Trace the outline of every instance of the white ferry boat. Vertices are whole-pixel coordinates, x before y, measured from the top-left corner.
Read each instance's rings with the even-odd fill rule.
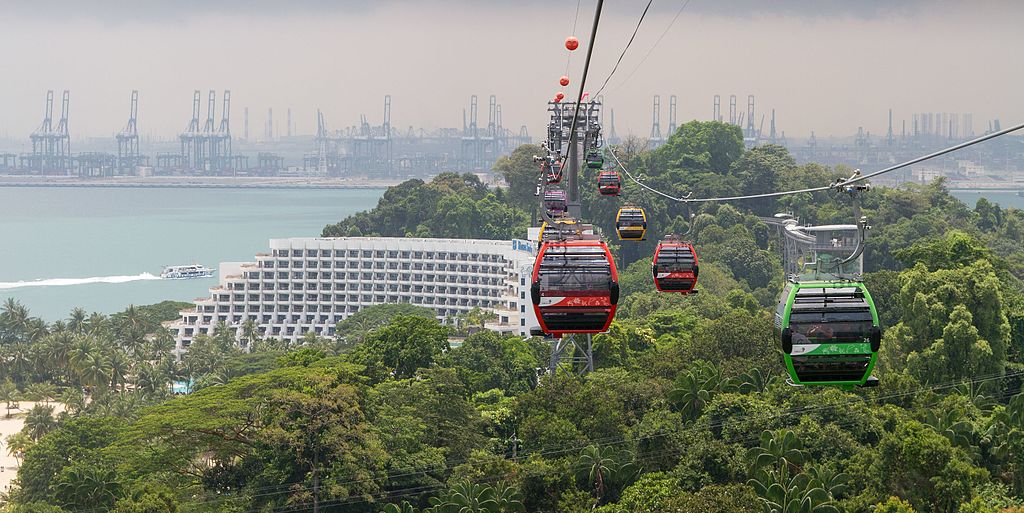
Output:
[[[183,279],[208,278],[213,276],[215,270],[198,264],[191,265],[167,266],[164,268],[160,275],[161,279]]]

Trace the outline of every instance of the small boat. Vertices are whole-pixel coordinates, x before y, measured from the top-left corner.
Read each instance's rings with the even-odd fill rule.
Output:
[[[215,270],[198,264],[191,265],[166,266],[159,275],[163,279],[184,279],[207,278],[214,276]]]

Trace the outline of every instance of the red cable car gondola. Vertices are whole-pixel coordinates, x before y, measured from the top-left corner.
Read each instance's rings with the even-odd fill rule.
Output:
[[[567,196],[564,190],[558,189],[544,191],[544,199],[543,204],[549,215],[553,216],[562,214],[567,212]]]
[[[601,195],[610,196],[616,196],[620,194],[621,188],[621,179],[617,171],[613,170],[604,170],[599,173],[598,180],[598,187]]]
[[[552,159],[545,162],[542,166],[543,173],[544,171],[546,183],[550,185],[558,184],[562,181],[563,175],[563,166],[561,161],[556,161]]]
[[[691,244],[669,238],[659,243],[655,251],[652,268],[655,284],[658,291],[665,292],[677,292],[683,294],[695,293],[694,288],[698,280],[699,269],[696,251]]]
[[[543,332],[559,337],[567,333],[600,333],[607,330],[615,314],[619,293],[617,273],[614,261],[606,244],[599,240],[568,240],[543,243],[536,258],[532,275],[531,296],[537,318]]]

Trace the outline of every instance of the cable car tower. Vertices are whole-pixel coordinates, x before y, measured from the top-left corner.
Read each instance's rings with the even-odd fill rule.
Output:
[[[581,215],[579,171],[581,148],[585,155],[599,150],[603,143],[601,128],[601,103],[599,99],[591,101],[585,99],[580,103],[573,130],[577,104],[573,102],[549,101],[547,109],[550,115],[547,132],[546,148],[549,154],[536,159],[546,163],[541,167],[549,166],[561,176],[556,180],[548,179],[548,172],[541,173],[537,194],[542,198],[542,222],[546,228],[542,230],[541,243],[551,240],[547,232],[554,230],[558,232],[554,239],[563,241],[593,239],[597,244],[601,239],[591,228],[576,224]],[[592,329],[587,333],[574,333],[570,330],[562,336],[552,338],[552,352],[548,370],[553,375],[560,368],[573,372],[586,373],[594,370],[592,343]],[[566,211],[562,217],[555,218],[543,207],[543,199],[549,196],[549,191],[564,191],[566,202]],[[618,294],[616,283],[614,297],[616,303]],[[614,268],[609,255],[607,262]],[[614,314],[613,307],[610,315]]]

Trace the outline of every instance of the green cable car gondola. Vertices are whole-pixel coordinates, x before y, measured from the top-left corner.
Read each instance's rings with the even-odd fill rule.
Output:
[[[586,158],[586,164],[589,169],[602,169],[604,165],[604,158],[600,151],[596,150],[592,150],[587,153]]]
[[[870,374],[876,362],[881,338],[881,331],[875,306],[864,283],[851,281],[809,281],[788,283],[781,296],[776,315],[776,326],[779,330],[785,362],[792,385],[825,385],[849,388],[856,386],[875,386],[879,382]]]

